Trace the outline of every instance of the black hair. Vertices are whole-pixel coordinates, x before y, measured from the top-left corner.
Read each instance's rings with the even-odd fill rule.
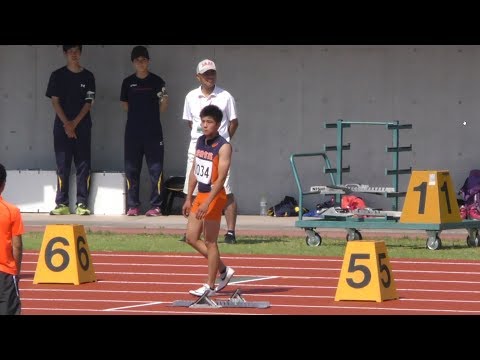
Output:
[[[131,54],[131,61],[133,62],[136,58],[141,57],[143,57],[150,60],[149,55],[147,48],[144,46],[138,45],[133,48]]]
[[[200,114],[200,118],[207,117],[207,116],[212,117],[215,121],[216,123],[220,123],[222,120],[223,114],[219,107],[215,105],[207,105],[201,110]]]
[[[77,47],[79,48],[80,52],[82,52],[82,45],[62,45],[63,47],[63,52],[67,52],[69,49]]]
[[[0,186],[1,186],[5,183],[7,174],[6,175],[6,170],[4,166],[5,165],[0,164]]]

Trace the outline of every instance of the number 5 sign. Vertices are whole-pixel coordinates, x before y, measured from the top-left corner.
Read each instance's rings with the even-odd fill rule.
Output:
[[[410,180],[400,220],[401,223],[431,223],[438,224],[443,223],[462,222],[456,198],[456,193],[448,171],[413,171]]]
[[[76,285],[87,282],[92,282],[96,281],[94,268],[91,259],[84,228],[82,225],[47,225],[45,231],[37,265],[33,282],[34,284],[41,283],[72,283]]]
[[[385,300],[396,299],[398,298],[392,271],[390,265],[386,247],[384,241],[361,240],[363,241],[352,241],[348,242],[346,248],[340,276],[335,297],[335,301],[346,300],[360,300],[381,302]]]

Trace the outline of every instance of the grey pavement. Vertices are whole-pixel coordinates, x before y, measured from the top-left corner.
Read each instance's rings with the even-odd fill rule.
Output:
[[[53,216],[46,213],[21,213],[27,231],[42,231],[46,225],[55,224],[79,224],[93,231],[100,230],[122,232],[137,232],[182,233],[186,230],[187,219],[180,215],[175,215],[155,217],[147,217],[143,215],[134,217],[128,217],[124,215],[93,215],[87,216],[73,215],[59,215]],[[298,217],[279,217],[244,215],[239,215],[237,219],[236,234],[274,236],[305,236],[304,229],[296,227],[295,223]],[[422,230],[395,230],[361,229],[362,237],[366,240],[370,234],[373,237],[385,236],[392,237],[417,236],[426,238],[426,232]],[[342,237],[346,236],[346,228],[317,228],[316,231],[323,236],[329,236]],[[467,229],[455,229],[442,231],[442,237],[465,239],[468,234]],[[226,229],[225,217],[222,217],[221,232]]]
[[[32,226],[41,226],[49,224],[80,224],[87,226],[152,229],[186,229],[187,219],[180,215],[176,215],[153,217],[148,217],[143,215],[137,216],[115,215],[92,215],[88,216],[74,215],[51,215],[44,213],[22,213],[22,217],[25,225]],[[237,219],[237,229],[241,230],[258,229],[290,229],[295,227],[295,221],[297,217],[276,218],[268,216],[259,216],[239,215]],[[226,225],[224,217],[222,219],[222,227]]]

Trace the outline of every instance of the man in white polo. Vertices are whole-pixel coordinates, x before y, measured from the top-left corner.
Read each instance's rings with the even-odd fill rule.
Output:
[[[238,127],[238,122],[234,97],[228,91],[216,86],[217,75],[215,63],[212,60],[206,59],[199,62],[197,66],[196,77],[200,83],[200,87],[194,89],[187,94],[184,105],[183,118],[187,123],[191,131],[191,139],[188,151],[186,174],[186,179],[183,191],[186,195],[188,190],[188,181],[189,175],[194,158],[197,139],[203,134],[201,127],[200,116],[200,112],[205,106],[213,104],[217,106],[222,110],[223,116],[219,131],[220,135],[230,142]],[[236,243],[235,231],[237,215],[237,204],[231,188],[229,171],[224,185],[227,195],[227,204],[224,211],[227,224],[227,232],[225,236],[225,242],[232,244]],[[196,189],[194,195],[198,192]]]

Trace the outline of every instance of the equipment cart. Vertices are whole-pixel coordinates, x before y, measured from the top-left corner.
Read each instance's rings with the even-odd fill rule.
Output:
[[[399,129],[409,129],[412,125],[400,125],[398,121],[382,123],[376,122],[347,122],[339,119],[336,124],[326,124],[327,128],[337,127],[337,146],[325,146],[326,151],[337,150],[337,167],[333,168],[326,152],[306,153],[299,153],[290,155],[290,161],[298,191],[299,205],[298,219],[295,223],[296,227],[305,229],[307,246],[319,246],[322,242],[322,238],[315,228],[343,228],[347,230],[346,240],[362,240],[362,235],[359,229],[418,230],[425,230],[427,234],[426,247],[431,250],[440,249],[442,245],[440,235],[443,230],[464,228],[469,232],[466,241],[468,247],[477,247],[480,243],[480,221],[474,220],[461,220],[454,194],[453,187],[447,171],[420,171],[419,178],[416,173],[410,180],[409,192],[398,192],[398,174],[411,174],[411,169],[398,169],[399,159],[399,152],[412,150],[412,146],[402,147],[398,146]],[[342,167],[343,150],[350,150],[350,144],[343,145],[343,128],[358,124],[367,125],[384,125],[389,130],[393,130],[393,147],[387,147],[386,151],[394,154],[393,169],[386,169],[386,175],[393,175],[392,187],[378,186],[371,186],[363,184],[342,184],[342,172],[349,172],[350,167]],[[336,207],[321,210],[316,217],[304,217],[304,197],[314,195],[335,195],[339,204],[341,195],[346,195],[351,193],[373,193],[392,198],[392,210],[387,211],[368,209],[359,209],[347,212],[340,208]],[[324,162],[323,172],[330,174],[331,184],[310,186],[307,190],[303,187],[298,174],[296,160],[301,157],[322,158]],[[403,212],[398,211],[398,200],[399,196],[407,196],[404,206],[404,212],[409,198],[415,197],[414,203],[408,202],[409,216],[404,218],[412,219],[411,213],[413,208],[413,222],[400,221]],[[433,183],[436,193],[445,194],[434,207],[430,206],[425,207],[425,199],[429,200],[433,197],[424,194]],[[444,213],[439,214],[438,221],[428,221],[433,217],[425,213],[425,209]],[[437,180],[433,182],[423,181],[423,175],[433,177]],[[420,181],[416,187],[412,187],[412,179]],[[413,192],[425,191],[419,196]]]

